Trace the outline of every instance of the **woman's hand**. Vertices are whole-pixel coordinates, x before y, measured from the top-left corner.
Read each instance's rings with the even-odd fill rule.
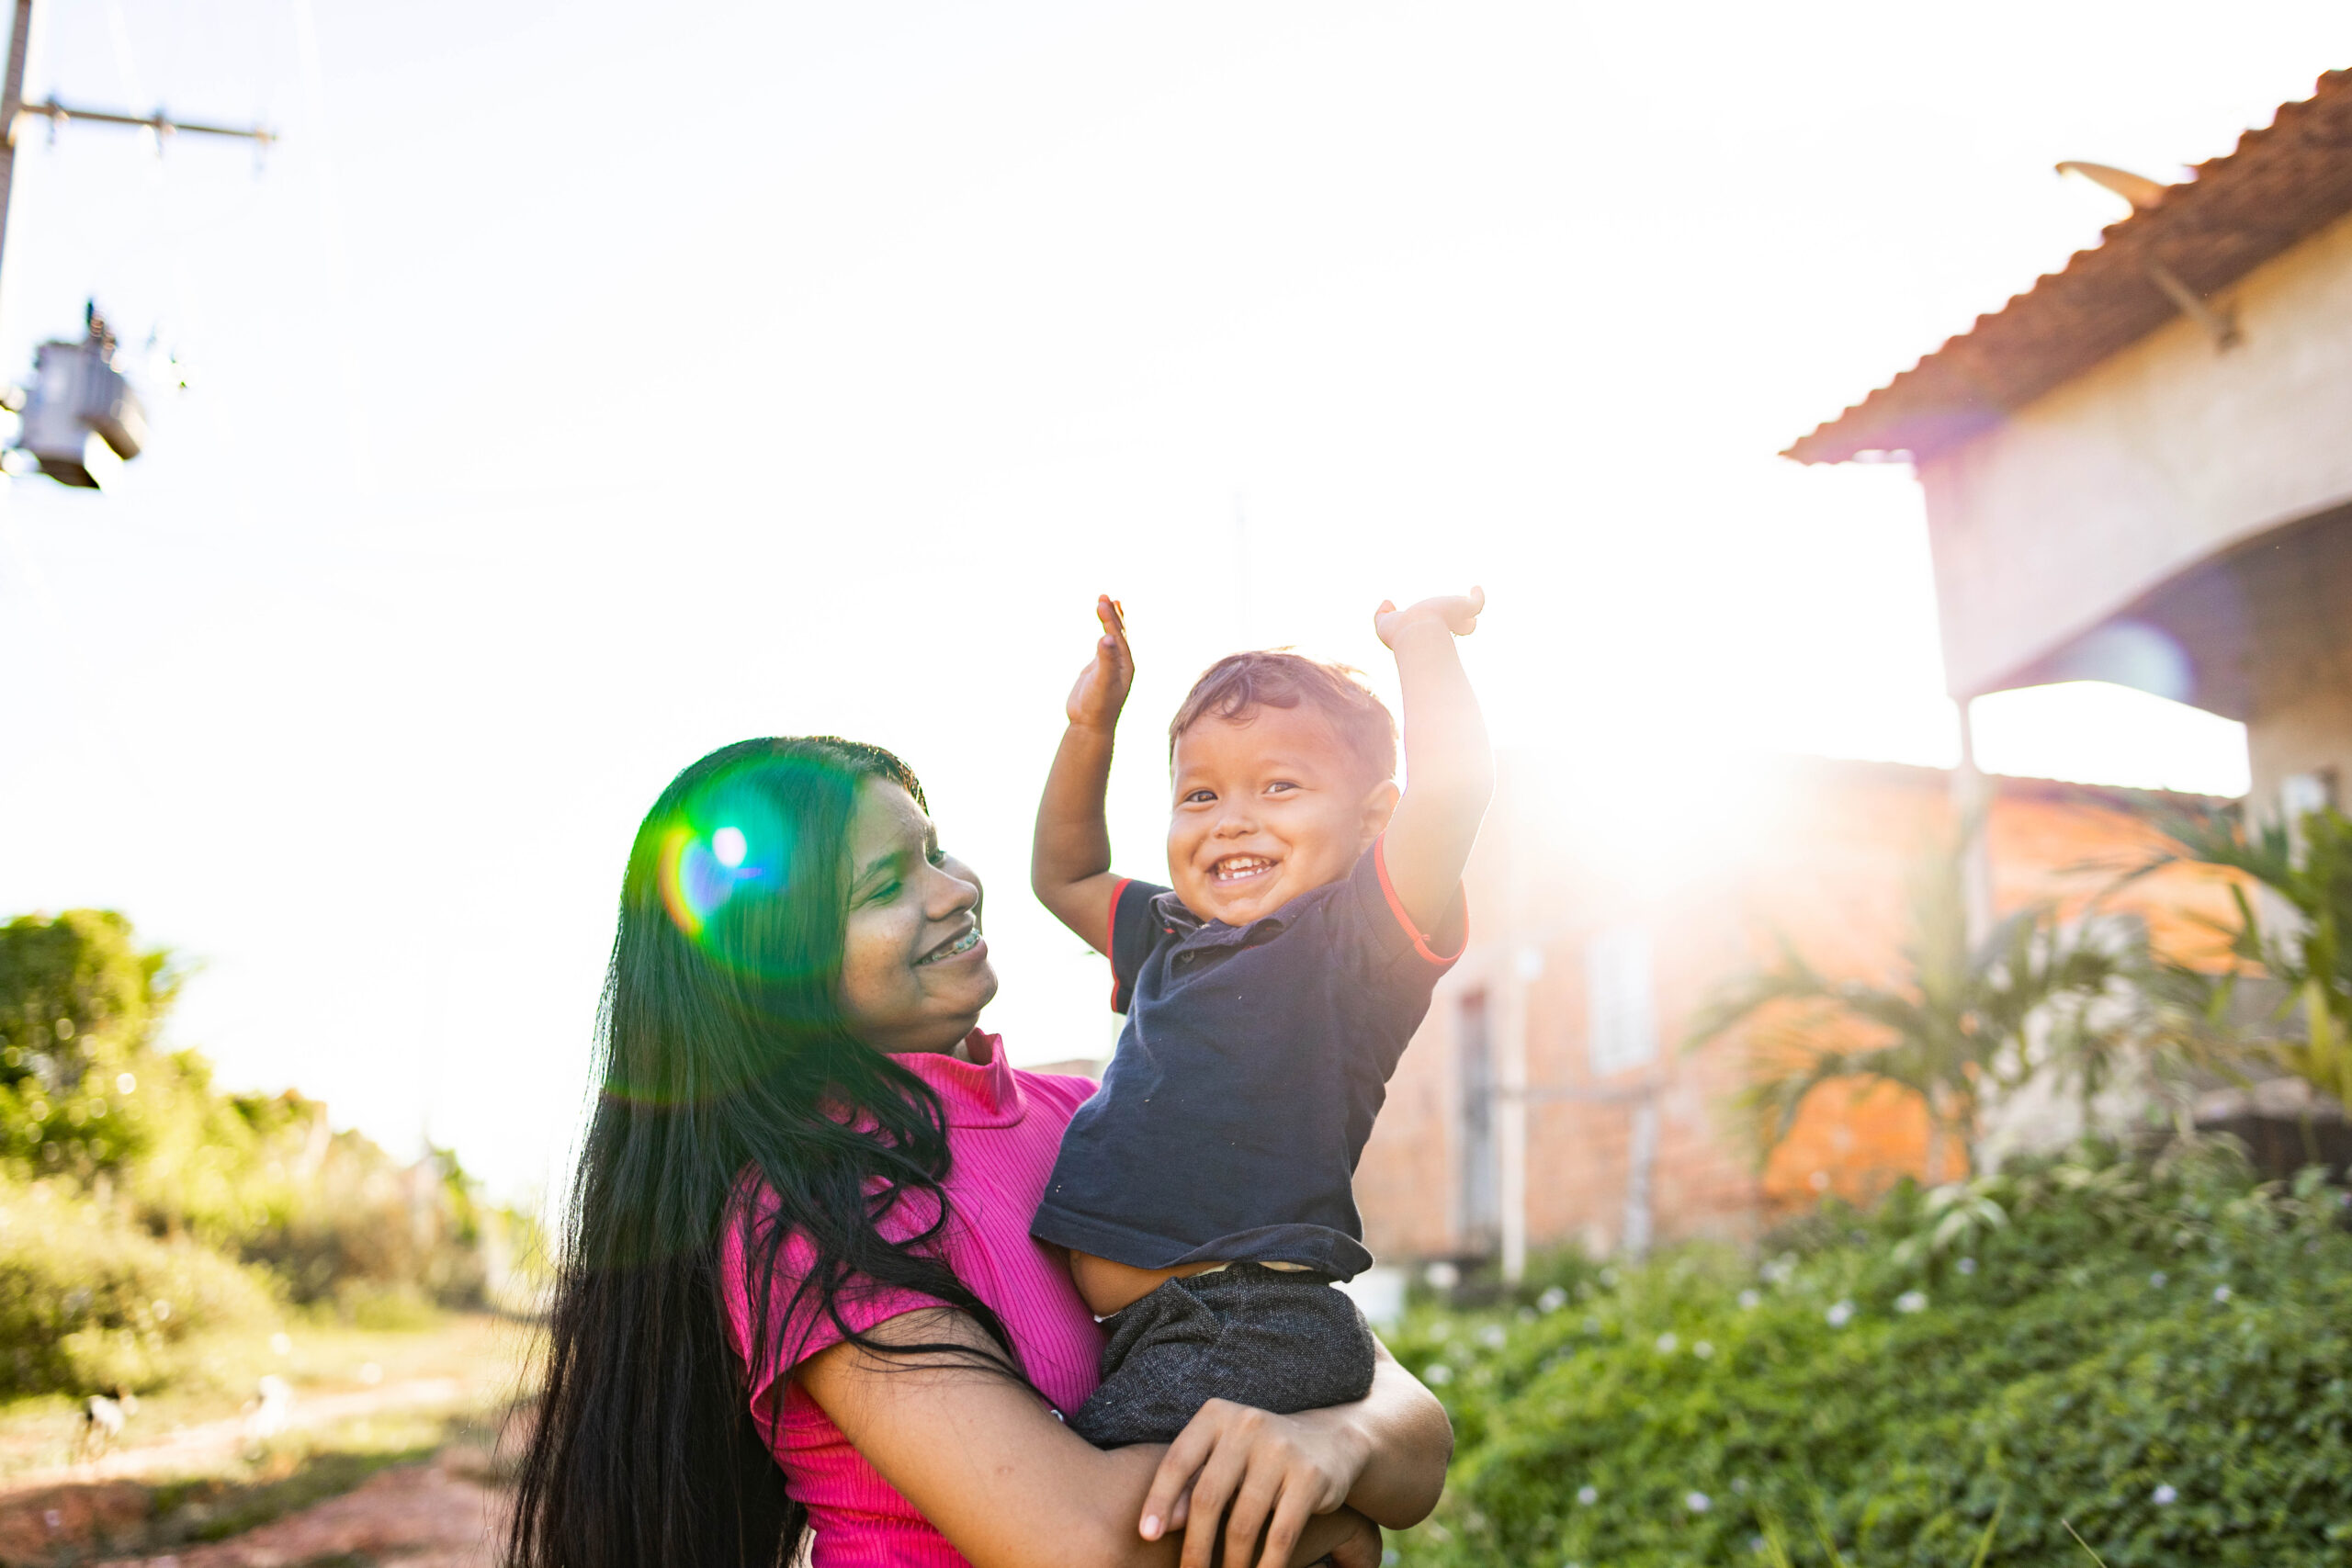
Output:
[[[1105,594],[1097,598],[1096,614],[1104,634],[1098,639],[1092,662],[1080,675],[1065,706],[1069,724],[1107,733],[1113,731],[1133,682],[1134,668],[1125,632],[1122,608]]]
[[[1216,1521],[1224,1518],[1224,1562],[1231,1568],[1277,1568],[1288,1562],[1309,1517],[1339,1509],[1366,1466],[1369,1448],[1355,1427],[1284,1416],[1216,1398],[1204,1404],[1165,1453],[1146,1496],[1138,1529],[1148,1540],[1182,1528],[1185,1532],[1182,1568],[1209,1568],[1218,1536]],[[1370,1558],[1333,1553],[1341,1564],[1379,1563],[1378,1530],[1365,1520],[1371,1537]],[[1352,1534],[1345,1545],[1360,1553],[1362,1539]]]
[[[1341,1509],[1335,1517],[1350,1529],[1344,1538],[1331,1545],[1326,1556],[1334,1568],[1380,1568],[1383,1562],[1383,1538],[1378,1525],[1351,1509]]]

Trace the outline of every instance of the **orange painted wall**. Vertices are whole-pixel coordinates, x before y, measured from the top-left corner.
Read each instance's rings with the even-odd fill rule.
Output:
[[[1896,1092],[1820,1091],[1762,1171],[1725,1105],[1743,1082],[1746,1043],[1730,1038],[1688,1054],[1679,1047],[1698,1010],[1721,984],[1768,961],[1782,938],[1830,972],[1879,977],[1894,966],[1906,927],[1906,882],[1923,858],[1957,828],[1947,773],[1902,765],[1800,760],[1724,776],[1724,816],[1693,855],[1686,843],[1611,841],[1605,824],[1566,830],[1543,809],[1543,764],[1506,758],[1504,788],[1469,872],[1473,941],[1404,1059],[1358,1174],[1357,1196],[1374,1254],[1398,1259],[1478,1255],[1493,1246],[1492,1232],[1465,1228],[1460,1034],[1463,997],[1483,988],[1498,1029],[1509,1027],[1510,998],[1523,997],[1527,1100],[1526,1213],[1531,1245],[1614,1248],[1625,1226],[1629,1150],[1643,1094],[1657,1108],[1650,1210],[1658,1242],[1704,1236],[1741,1242],[1828,1190],[1862,1201],[1925,1166],[1926,1117]],[[2156,842],[2121,793],[2044,781],[1999,780],[1988,819],[1996,911],[2053,898],[2071,915],[2114,877],[2084,863],[2134,863]],[[1649,931],[1658,1052],[1651,1062],[1600,1077],[1590,1072],[1585,950],[1596,931],[1629,922]],[[2178,868],[2143,881],[2112,901],[2146,916],[2159,939],[2189,950],[2204,940],[2193,916],[2226,910],[2224,885]]]

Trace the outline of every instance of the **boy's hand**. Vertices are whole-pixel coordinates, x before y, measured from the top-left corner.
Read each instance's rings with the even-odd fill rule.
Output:
[[[1472,634],[1486,603],[1482,588],[1473,587],[1467,595],[1447,595],[1422,600],[1401,611],[1390,601],[1384,600],[1374,616],[1375,631],[1385,645],[1395,650],[1398,636],[1408,626],[1427,621],[1444,625],[1455,637]]]
[[[1106,595],[1098,597],[1096,614],[1104,632],[1096,644],[1093,661],[1080,673],[1068,698],[1066,713],[1070,725],[1109,732],[1114,730],[1132,684],[1134,671],[1132,657],[1125,637],[1121,606]]]

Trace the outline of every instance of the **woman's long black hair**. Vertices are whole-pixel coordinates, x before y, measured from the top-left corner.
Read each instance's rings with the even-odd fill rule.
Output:
[[[923,1293],[974,1317],[1019,1367],[1001,1321],[934,1256],[948,1153],[943,1108],[926,1083],[847,1032],[837,1000],[846,920],[847,836],[860,790],[870,779],[900,785],[921,804],[921,784],[895,755],[858,742],[819,737],[747,740],[707,755],[672,781],[640,827],[630,855],[598,1024],[600,1093],[570,1197],[536,1424],[523,1460],[507,1547],[514,1568],[769,1568],[794,1551],[807,1521],[748,1413],[746,1370],[726,1334],[719,1260],[728,1226],[744,1237],[754,1365],[786,1366],[797,1357],[771,1341],[774,1325],[811,1307],[845,1330],[835,1300],[851,1275]],[[771,1303],[780,1247],[794,1233],[813,1251],[813,1266],[782,1283],[791,1295]],[[885,1239],[876,1221],[905,1200],[935,1223],[903,1243]],[[773,1212],[749,1201],[756,1177],[775,1197]]]

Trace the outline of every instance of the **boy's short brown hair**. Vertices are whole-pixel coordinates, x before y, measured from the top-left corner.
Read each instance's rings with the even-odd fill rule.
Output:
[[[1239,722],[1259,706],[1290,708],[1309,705],[1322,714],[1349,751],[1380,781],[1393,780],[1396,767],[1396,727],[1388,710],[1351,667],[1318,661],[1284,650],[1261,650],[1231,654],[1216,661],[1199,678],[1171,720],[1169,733],[1170,760],[1180,735],[1204,717],[1215,716]]]

